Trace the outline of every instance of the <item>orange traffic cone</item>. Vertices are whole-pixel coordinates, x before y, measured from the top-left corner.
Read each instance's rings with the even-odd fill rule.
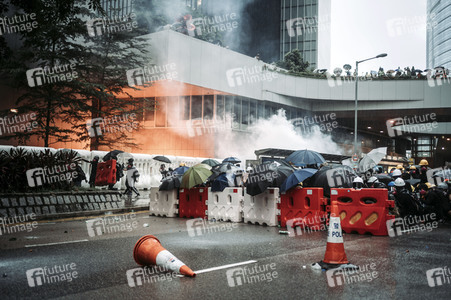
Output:
[[[141,237],[135,245],[133,253],[134,260],[140,265],[144,266],[149,265],[155,265],[162,266],[168,269],[186,276],[195,277],[196,275],[192,270],[162,246],[159,240],[155,236],[151,235],[147,235],[142,237]]]
[[[355,268],[357,267],[349,263],[344,248],[338,205],[337,201],[333,200],[331,203],[331,211],[329,223],[327,243],[325,256],[323,261],[313,264],[311,268],[318,269],[347,268]]]

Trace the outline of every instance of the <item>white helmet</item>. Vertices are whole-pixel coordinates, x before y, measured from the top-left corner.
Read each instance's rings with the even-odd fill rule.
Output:
[[[363,183],[363,179],[360,177],[355,177],[353,181],[353,183]]]
[[[368,183],[374,183],[378,181],[377,177],[373,176],[368,179]]]
[[[355,177],[357,178],[354,178],[353,183],[352,185],[354,189],[361,189],[363,186],[363,179],[359,177]]]
[[[403,179],[401,178],[397,178],[395,181],[395,186],[400,187],[404,187],[405,185],[405,183]]]
[[[399,169],[395,169],[392,174],[392,177],[401,176],[402,174],[401,170]]]

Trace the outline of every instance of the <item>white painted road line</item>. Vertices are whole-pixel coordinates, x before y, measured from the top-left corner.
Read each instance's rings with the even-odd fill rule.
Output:
[[[248,264],[255,263],[258,261],[254,260],[248,260],[250,261],[238,262],[240,263],[231,264],[215,267],[210,268],[196,271],[194,271],[194,273],[199,274],[214,271],[229,268],[233,267]],[[184,275],[180,275],[180,274],[176,276],[182,277],[186,277]]]
[[[82,240],[77,240],[73,241],[59,242],[53,243],[39,244],[29,245],[25,245],[26,248],[34,247],[47,246],[53,245],[68,244],[72,243],[85,242],[90,241],[86,239]]]

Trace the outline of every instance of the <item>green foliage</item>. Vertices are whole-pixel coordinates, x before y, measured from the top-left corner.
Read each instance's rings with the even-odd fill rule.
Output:
[[[58,181],[54,183],[46,183],[41,186],[33,187],[29,187],[27,183],[26,171],[35,168],[50,168],[56,165],[68,164],[81,162],[81,158],[78,153],[72,150],[64,149],[53,153],[50,149],[46,149],[43,151],[27,151],[26,149],[18,147],[19,148],[12,148],[8,151],[4,150],[0,151],[0,167],[1,171],[0,178],[0,191],[9,193],[28,192],[37,192],[61,190],[70,190],[73,186],[72,182],[62,181]]]
[[[308,67],[309,67],[309,63],[304,61],[302,58],[302,54],[301,53],[298,49],[295,49],[288,53],[284,56],[284,60],[282,61],[277,62],[276,65],[281,68],[288,70],[291,73],[296,73],[294,74],[306,72]]]

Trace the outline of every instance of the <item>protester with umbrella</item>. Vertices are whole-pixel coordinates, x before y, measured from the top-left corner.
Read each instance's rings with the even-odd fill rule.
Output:
[[[197,164],[189,169],[183,176],[182,178],[181,187],[190,189],[191,188],[198,185],[203,185],[212,174],[210,166],[205,164]]]
[[[294,152],[284,159],[288,162],[293,165],[298,167],[315,166],[317,167],[326,162],[322,155],[315,151],[309,150],[299,150]]]
[[[301,183],[306,179],[311,177],[318,171],[317,169],[307,168],[306,168],[294,171],[291,175],[289,175],[280,187],[281,192],[285,192]]]
[[[211,159],[207,159],[205,160],[204,160],[200,163],[206,164],[212,167],[213,167],[220,164],[218,161]]]

